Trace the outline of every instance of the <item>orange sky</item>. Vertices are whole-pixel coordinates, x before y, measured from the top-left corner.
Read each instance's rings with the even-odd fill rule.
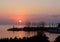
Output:
[[[52,20],[51,17],[49,17],[50,15],[60,15],[60,0],[0,0],[0,21],[1,19],[4,20],[5,19],[8,20],[9,18],[12,21],[13,19],[14,21],[18,19],[19,20],[19,19],[22,19],[22,20],[26,21],[27,19],[32,19],[31,21],[34,19],[36,20],[37,18],[40,18],[40,21],[41,19],[48,18],[49,19],[50,18]],[[59,20],[59,19],[55,17],[57,19]],[[47,15],[48,17],[46,17]],[[38,19],[39,22],[39,19]],[[16,19],[16,18],[18,18]],[[37,15],[37,16],[36,16]],[[24,19],[23,18],[24,18]],[[36,19],[35,18],[36,18]],[[55,20],[54,21],[55,21]]]

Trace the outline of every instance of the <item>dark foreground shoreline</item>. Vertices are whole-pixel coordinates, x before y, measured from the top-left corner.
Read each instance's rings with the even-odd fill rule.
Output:
[[[41,34],[28,38],[24,37],[23,39],[15,37],[13,40],[12,38],[8,39],[9,38],[0,39],[0,42],[49,42],[48,38],[45,34],[41,33]]]

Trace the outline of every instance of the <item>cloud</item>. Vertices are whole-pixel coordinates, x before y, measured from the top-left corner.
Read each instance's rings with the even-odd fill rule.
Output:
[[[60,18],[60,14],[55,14],[57,15],[52,15],[52,17]]]
[[[0,18],[0,24],[15,24],[15,22],[10,19],[2,18]]]

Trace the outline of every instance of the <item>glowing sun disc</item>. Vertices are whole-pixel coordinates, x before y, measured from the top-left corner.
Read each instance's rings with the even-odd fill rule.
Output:
[[[22,22],[22,20],[19,20],[19,22]]]

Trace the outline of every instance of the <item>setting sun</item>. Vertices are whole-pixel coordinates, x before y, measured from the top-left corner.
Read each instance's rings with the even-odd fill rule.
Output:
[[[22,20],[19,20],[19,22],[22,22]]]

